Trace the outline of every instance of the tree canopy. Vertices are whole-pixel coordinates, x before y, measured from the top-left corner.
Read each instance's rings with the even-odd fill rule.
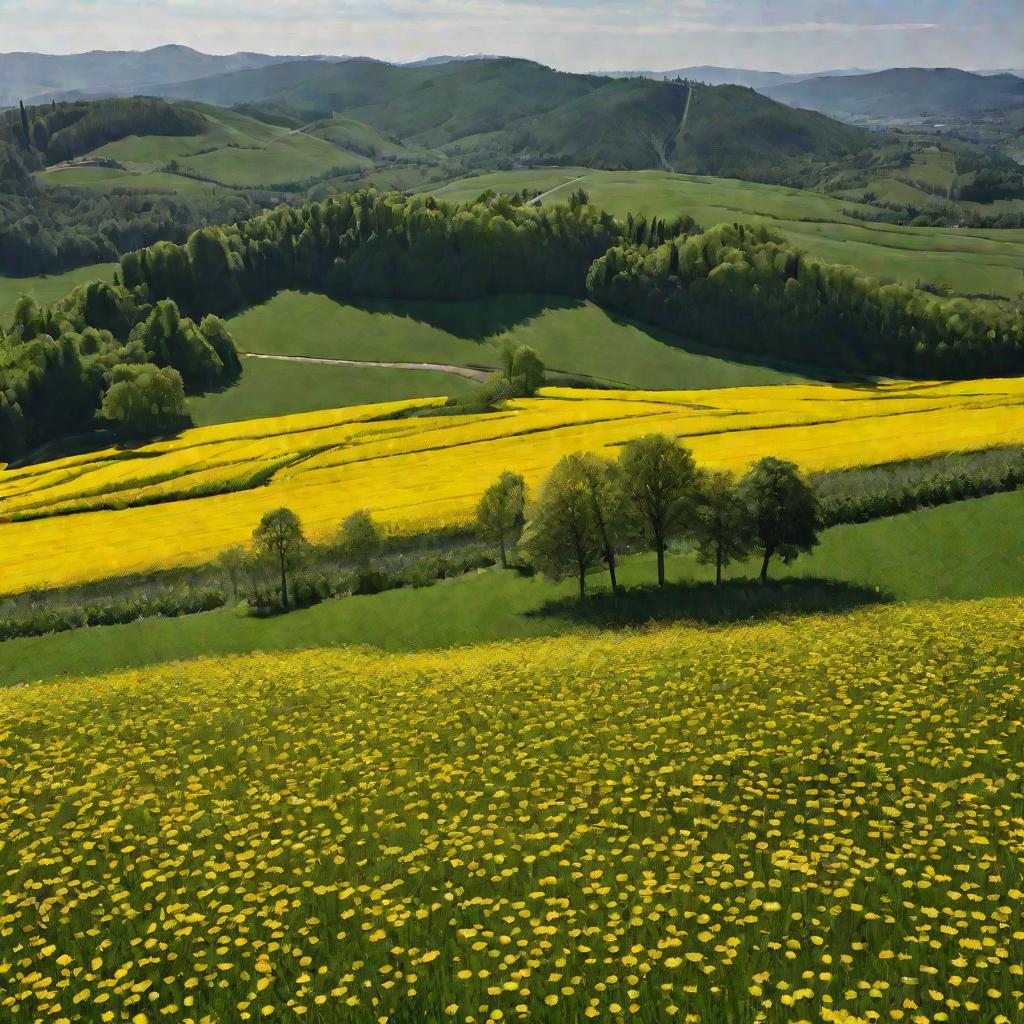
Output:
[[[788,565],[802,553],[810,552],[818,544],[821,525],[821,514],[815,491],[794,463],[772,457],[765,457],[755,464],[741,481],[739,493],[749,510],[752,526],[754,547],[762,556],[761,580],[767,582],[770,560],[777,555]]]

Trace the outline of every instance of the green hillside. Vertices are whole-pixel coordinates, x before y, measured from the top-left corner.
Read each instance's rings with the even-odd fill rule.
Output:
[[[795,111],[765,98],[752,90],[736,86],[695,87],[685,124],[681,126],[670,160],[673,169],[693,173],[771,181],[800,178],[811,182],[815,177],[814,165],[845,159],[867,148],[869,139],[862,131],[807,111]]]
[[[252,619],[230,609],[176,619],[152,619],[130,625],[103,627],[6,642],[0,646],[0,678],[8,684],[53,678],[70,671],[87,674],[199,656],[356,643],[396,650],[416,650],[563,633],[580,628],[574,619],[539,612],[550,601],[573,594],[573,581],[552,585],[539,578],[525,579],[514,573],[490,570],[423,589],[404,589],[370,597],[344,598],[273,620]],[[1024,494],[1015,492],[828,531],[818,552],[776,575],[822,578],[853,584],[899,600],[1002,597],[1024,594],[1024,534],[1016,527],[1024,513]],[[670,580],[708,580],[712,570],[698,566],[687,553],[669,557]],[[619,576],[627,587],[652,580],[653,557],[628,559]],[[737,566],[731,576],[753,576],[753,567]],[[675,618],[671,607],[660,606],[659,617]],[[606,585],[595,576],[593,587],[598,591]]]
[[[669,334],[616,318],[589,302],[548,296],[497,296],[466,303],[380,300],[341,304],[323,295],[286,292],[233,318],[228,324],[240,351],[351,360],[427,362],[472,367],[499,368],[502,348],[527,344],[536,349],[553,374],[591,379],[600,385],[660,389],[705,388],[778,383],[794,379],[794,374],[736,362],[705,351]]]
[[[437,190],[437,194],[453,201],[466,201],[489,189],[501,193],[553,193],[542,199],[545,204],[565,203],[571,191],[583,187],[593,204],[621,217],[630,212],[661,216],[688,214],[705,226],[723,222],[764,223],[776,228],[809,253],[831,262],[850,264],[874,276],[913,284],[920,282],[966,294],[979,294],[1015,298],[1024,293],[1024,230],[921,228],[863,221],[847,215],[851,212],[868,212],[872,209],[856,202],[809,191],[734,180],[651,171],[622,173],[570,167],[499,172],[462,179]]]
[[[552,162],[578,162],[616,168],[680,168],[748,176],[764,180],[817,179],[830,161],[851,155],[868,145],[868,136],[860,130],[773,102],[748,90],[701,88],[691,104],[687,85],[643,79],[621,80],[562,73],[524,60],[494,59],[415,67],[395,67],[368,61],[350,61],[333,65],[311,62],[244,71],[189,83],[176,90],[178,96],[225,105],[242,104],[276,122],[299,124],[342,115],[367,123],[404,142],[442,150],[475,167],[526,156]]]

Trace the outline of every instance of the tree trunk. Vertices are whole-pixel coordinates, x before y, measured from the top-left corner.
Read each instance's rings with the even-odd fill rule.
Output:
[[[614,551],[609,547],[606,551],[606,556],[610,577],[611,588],[614,595],[617,591],[616,561]]]
[[[282,605],[287,612],[289,606],[285,560],[283,553],[280,560],[281,576],[281,583]]]
[[[768,576],[769,564],[773,554],[772,548],[766,549],[760,576],[760,577],[763,584],[768,582]]]
[[[499,539],[500,545],[500,558],[502,569],[507,569],[507,558],[504,534],[502,534]]]
[[[582,569],[579,574],[579,599],[581,602],[585,599],[586,593],[586,573]]]
[[[720,544],[717,548],[716,557],[716,587],[721,587],[722,583],[722,564],[723,560],[722,553],[722,548]]]
[[[659,587],[664,587],[666,582],[665,569],[665,545],[662,537],[656,537],[658,583]]]

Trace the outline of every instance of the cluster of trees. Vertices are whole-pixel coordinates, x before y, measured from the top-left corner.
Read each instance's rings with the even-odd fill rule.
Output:
[[[755,355],[820,366],[899,376],[968,377],[1016,373],[1024,366],[1024,314],[1021,310],[940,297],[898,284],[884,285],[850,267],[828,264],[808,257],[764,226],[720,225],[705,232],[658,246],[618,245],[594,262],[588,277],[588,292],[595,302],[710,345]]]
[[[185,245],[162,242],[122,258],[122,273],[127,287],[146,287],[152,295],[173,298],[188,315],[226,311],[263,298],[283,288],[308,287],[334,295],[443,299],[467,299],[489,294],[538,292],[583,295],[588,268],[622,233],[612,216],[582,206],[574,211],[562,206],[549,209],[517,206],[506,196],[481,205],[457,207],[428,198],[362,191],[296,208],[280,208],[255,219],[222,228],[207,228],[194,233]]]
[[[113,98],[95,102],[73,101],[26,108],[22,103],[17,111],[9,111],[4,116],[10,139],[21,149],[33,152],[47,165],[71,160],[111,142],[133,135],[193,136],[201,134],[208,128],[208,120],[197,111],[154,98]]]
[[[54,306],[40,308],[29,296],[19,299],[10,331],[0,330],[0,457],[7,459],[53,437],[82,432],[98,425],[111,426],[130,436],[145,436],[177,429],[188,421],[185,396],[233,381],[241,371],[240,360],[225,322],[211,314],[198,323],[181,316],[174,301],[162,300],[153,305],[121,286],[95,282],[80,287]]]
[[[762,459],[738,482],[731,474],[698,470],[691,452],[666,435],[652,434],[625,444],[616,462],[590,453],[568,455],[557,464],[530,500],[523,477],[507,471],[485,492],[478,506],[476,520],[480,534],[498,546],[502,566],[507,566],[509,549],[520,543],[531,563],[550,579],[577,578],[581,600],[586,595],[586,577],[604,565],[614,591],[618,586],[616,571],[619,554],[638,547],[656,552],[658,585],[666,585],[665,553],[671,541],[689,541],[695,546],[700,563],[715,565],[717,583],[721,585],[723,568],[756,553],[762,560],[761,579],[766,582],[773,557],[788,563],[817,544],[822,515],[813,489],[794,464],[770,457]]]
[[[546,377],[546,367],[536,350],[526,345],[516,346],[507,343],[501,353],[502,368],[491,376],[478,388],[465,397],[461,404],[468,408],[490,407],[514,398],[533,397],[544,384]]]

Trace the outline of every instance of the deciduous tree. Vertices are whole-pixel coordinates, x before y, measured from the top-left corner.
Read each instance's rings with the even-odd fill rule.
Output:
[[[523,537],[523,544],[535,566],[548,578],[557,581],[573,575],[577,577],[580,600],[586,596],[586,576],[601,564],[603,551],[602,539],[594,513],[594,506],[587,481],[571,458],[566,456],[557,464],[541,486],[534,501],[530,505]]]
[[[810,552],[819,542],[821,516],[818,502],[813,489],[794,463],[767,456],[754,465],[741,482],[740,493],[750,511],[753,526],[754,546],[762,555],[761,581],[767,582],[770,560],[777,555],[788,565],[802,552]]]
[[[515,545],[523,529],[526,500],[526,483],[521,475],[506,471],[486,490],[477,507],[476,518],[478,529],[483,538],[498,545],[502,568],[507,568],[507,549]]]
[[[369,570],[374,560],[380,556],[383,546],[383,540],[370,512],[366,510],[358,510],[349,515],[341,525],[338,538],[339,553],[363,571]]]
[[[732,474],[727,472],[704,472],[699,477],[699,499],[694,513],[693,536],[700,564],[716,566],[716,586],[721,586],[723,569],[732,562],[743,559],[750,553],[753,542],[751,515],[738,490],[737,482]]]
[[[658,586],[665,586],[665,550],[670,539],[686,534],[692,527],[697,498],[697,472],[692,453],[666,434],[650,434],[625,444],[620,456],[624,489],[638,524],[657,553]]]
[[[280,589],[282,606],[286,611],[289,607],[288,582],[287,571],[295,565],[305,543],[305,539],[300,519],[293,511],[287,508],[282,508],[266,513],[254,532],[253,539],[258,550],[277,560],[280,572]]]

